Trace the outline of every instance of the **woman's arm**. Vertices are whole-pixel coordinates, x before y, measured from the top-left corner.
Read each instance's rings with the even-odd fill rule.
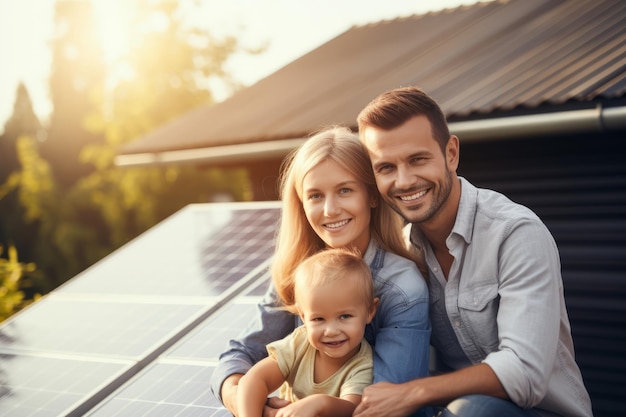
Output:
[[[275,359],[268,357],[255,364],[248,372],[239,379],[237,391],[237,409],[239,417],[258,417],[262,416],[267,397],[271,393],[278,389],[285,379]]]
[[[257,315],[241,337],[229,341],[227,350],[221,354],[218,364],[211,377],[211,389],[215,397],[219,399],[233,414],[237,415],[236,405],[237,387],[239,380],[254,364],[267,356],[266,345],[274,341],[281,339],[294,330],[297,318],[292,314],[280,308],[279,298],[271,285],[263,299],[257,306]]]
[[[394,258],[385,260],[391,261],[389,267],[386,263],[377,276],[384,282],[379,293],[380,301],[377,313],[372,324],[373,336],[372,344],[374,352],[374,382],[385,381],[395,383],[401,383],[429,375],[429,359],[431,326],[429,316],[428,293],[427,285],[416,267],[412,264],[407,267],[409,260]]]

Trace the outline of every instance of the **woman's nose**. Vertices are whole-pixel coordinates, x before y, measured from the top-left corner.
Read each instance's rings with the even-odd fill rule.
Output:
[[[324,205],[324,215],[327,217],[332,217],[340,213],[340,209],[335,198],[327,198]]]

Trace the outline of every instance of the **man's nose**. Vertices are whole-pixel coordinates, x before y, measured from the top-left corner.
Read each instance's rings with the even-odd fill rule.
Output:
[[[411,170],[405,167],[398,167],[397,169],[396,184],[396,188],[403,189],[410,188],[413,184],[415,179],[415,175],[411,171]]]

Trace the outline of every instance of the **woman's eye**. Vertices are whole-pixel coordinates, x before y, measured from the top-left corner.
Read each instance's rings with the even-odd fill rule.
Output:
[[[339,191],[340,194],[344,194],[349,193],[352,191],[350,188],[341,188]]]
[[[314,200],[322,198],[321,194],[317,193],[313,193],[315,194],[310,194],[308,197],[309,200]]]

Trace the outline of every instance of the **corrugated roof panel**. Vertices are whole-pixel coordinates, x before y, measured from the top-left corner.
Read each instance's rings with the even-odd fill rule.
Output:
[[[536,73],[534,87],[526,89],[515,101],[529,107],[534,107],[544,102],[559,103],[566,101],[574,97],[577,93],[585,90],[591,85],[596,85],[600,76],[599,72],[607,68],[608,63],[604,61],[607,53],[612,49],[624,44],[624,39],[614,39],[610,32],[616,27],[611,25],[617,24],[616,19],[609,21],[614,14],[609,14],[599,8],[584,10],[583,14],[599,26],[591,27],[576,19],[566,25],[560,25],[558,35],[553,36],[551,46],[539,56],[542,62],[541,71]],[[602,27],[601,31],[593,30]],[[585,97],[589,99],[594,97]]]
[[[589,42],[591,28],[577,22],[578,15],[588,15],[590,19],[596,19],[603,8],[586,8],[580,7],[583,2],[566,2],[550,10],[542,9],[542,13],[498,37],[494,36],[484,54],[476,57],[476,61],[480,61],[484,67],[492,66],[498,70],[481,79],[475,76],[476,82],[460,92],[451,107],[447,108],[450,113],[464,115],[474,112],[488,113],[495,110],[510,109],[520,106],[533,107],[547,101],[559,103],[570,99],[572,83],[579,83],[581,79],[571,78],[572,67],[577,66],[588,67],[588,60],[583,58],[604,44],[604,39],[597,37]],[[564,16],[568,18],[564,21],[558,20]],[[556,92],[565,92],[560,97]],[[560,90],[552,91],[555,87]]]
[[[502,114],[519,109],[531,109],[548,104],[555,106],[572,101],[585,102],[623,97],[626,90],[626,2],[618,0],[500,0],[361,26],[354,27],[221,103],[193,111],[124,148],[124,154],[198,148],[304,136],[326,125],[337,123],[355,127],[355,119],[362,107],[381,92],[400,86],[419,85],[439,101],[451,120],[461,120],[492,113]]]

